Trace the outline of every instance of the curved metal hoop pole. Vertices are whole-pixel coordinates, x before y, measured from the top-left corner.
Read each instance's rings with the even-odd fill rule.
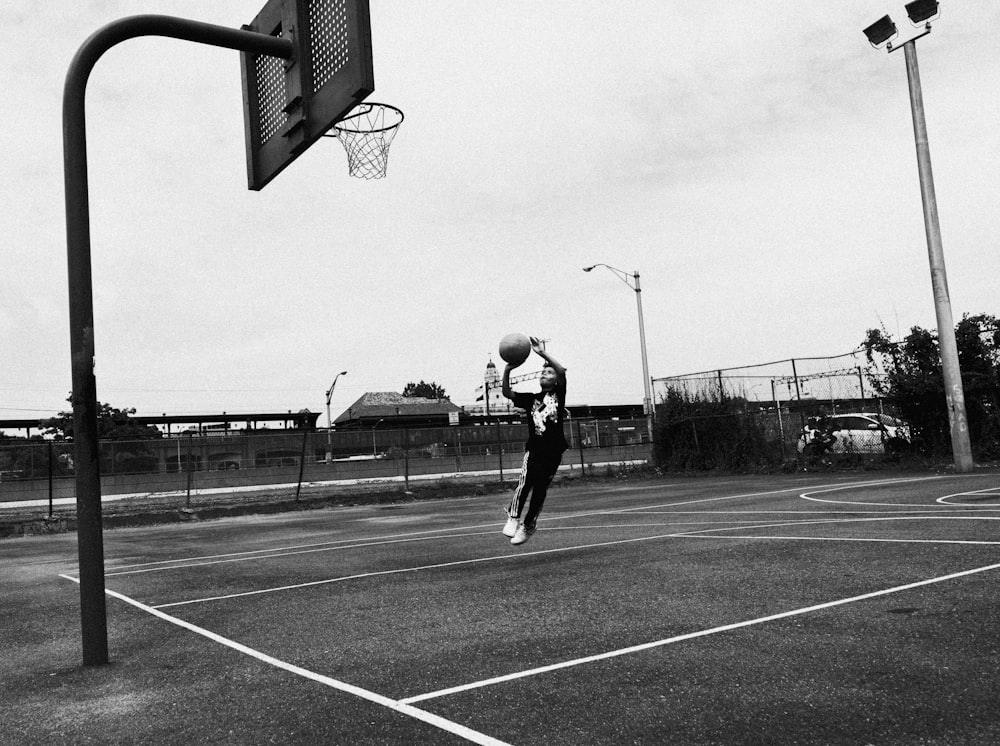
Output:
[[[97,398],[94,371],[94,328],[85,111],[86,84],[96,61],[111,47],[129,38],[158,35],[289,59],[293,56],[293,44],[289,39],[161,15],[138,15],[124,18],[104,26],[88,38],[78,50],[69,67],[63,92],[63,135],[71,355],[72,359],[72,396],[82,634],[84,665],[107,664],[108,658],[97,419]]]

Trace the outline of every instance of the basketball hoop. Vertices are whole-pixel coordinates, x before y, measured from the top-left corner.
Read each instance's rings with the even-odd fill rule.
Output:
[[[398,108],[384,104],[367,102],[358,105],[343,119],[335,123],[332,128],[333,133],[326,136],[336,137],[340,140],[348,155],[349,174],[357,178],[370,179],[384,178],[386,172],[389,147],[404,117],[403,112]]]

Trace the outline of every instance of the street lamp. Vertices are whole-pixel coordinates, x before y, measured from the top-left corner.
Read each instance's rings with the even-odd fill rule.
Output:
[[[939,344],[950,428],[955,472],[969,473],[974,467],[969,436],[964,394],[944,259],[929,150],[922,93],[916,54],[915,40],[930,33],[930,20],[938,16],[938,0],[916,0],[905,5],[906,12],[914,26],[925,24],[922,32],[903,43],[915,140],[926,236],[938,331]],[[890,53],[898,49],[890,41],[895,35],[896,29],[890,18],[887,16],[863,31],[871,44],[877,48],[885,43]]]
[[[653,438],[653,413],[650,378],[648,366],[643,314],[641,299],[640,274],[636,271],[630,275],[622,270],[603,263],[599,263],[583,268],[584,272],[589,272],[597,267],[605,267],[613,273],[635,292],[638,312],[638,316],[642,362],[644,401],[643,400],[643,410],[647,420],[647,430],[651,443]]]
[[[331,435],[332,425],[330,407],[332,397],[337,381],[341,375],[348,375],[346,370],[338,373],[335,377],[329,389],[325,392],[326,400],[326,409],[328,421],[326,459],[326,463],[332,462],[332,444]]]

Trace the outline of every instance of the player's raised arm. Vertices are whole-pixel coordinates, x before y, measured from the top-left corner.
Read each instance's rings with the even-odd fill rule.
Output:
[[[557,373],[561,377],[565,375],[566,371],[565,367],[563,366],[546,351],[540,341],[537,337],[531,336],[530,339],[533,351],[545,360],[547,364],[551,366]]]

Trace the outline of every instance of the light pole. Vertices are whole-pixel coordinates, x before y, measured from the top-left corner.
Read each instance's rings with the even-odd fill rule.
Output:
[[[384,421],[384,418],[378,420],[372,427],[372,434],[373,454],[373,458],[377,458],[377,453],[375,437],[375,430],[380,423]]]
[[[641,296],[640,276],[637,270],[632,275],[622,270],[603,263],[599,263],[583,268],[583,272],[589,272],[597,267],[605,267],[613,273],[635,292],[637,305],[642,363],[644,401],[643,399],[643,409],[647,422],[647,430],[650,443],[653,439],[653,412],[650,377],[649,373]]]
[[[938,0],[915,0],[904,7],[914,27],[924,23],[924,30],[903,44],[916,149],[928,253],[948,414],[955,471],[959,473],[971,472],[974,467],[969,436],[964,394],[944,259],[929,150],[922,93],[916,55],[915,40],[930,33],[930,21],[938,16]],[[874,48],[886,45],[890,53],[896,49],[891,42],[898,32],[890,17],[886,15],[863,31]]]
[[[328,421],[327,437],[326,460],[328,464],[332,461],[332,441],[331,437],[332,425],[330,407],[332,397],[337,381],[341,375],[348,375],[346,370],[338,373],[335,377],[329,389],[325,392],[326,400],[326,409]]]

